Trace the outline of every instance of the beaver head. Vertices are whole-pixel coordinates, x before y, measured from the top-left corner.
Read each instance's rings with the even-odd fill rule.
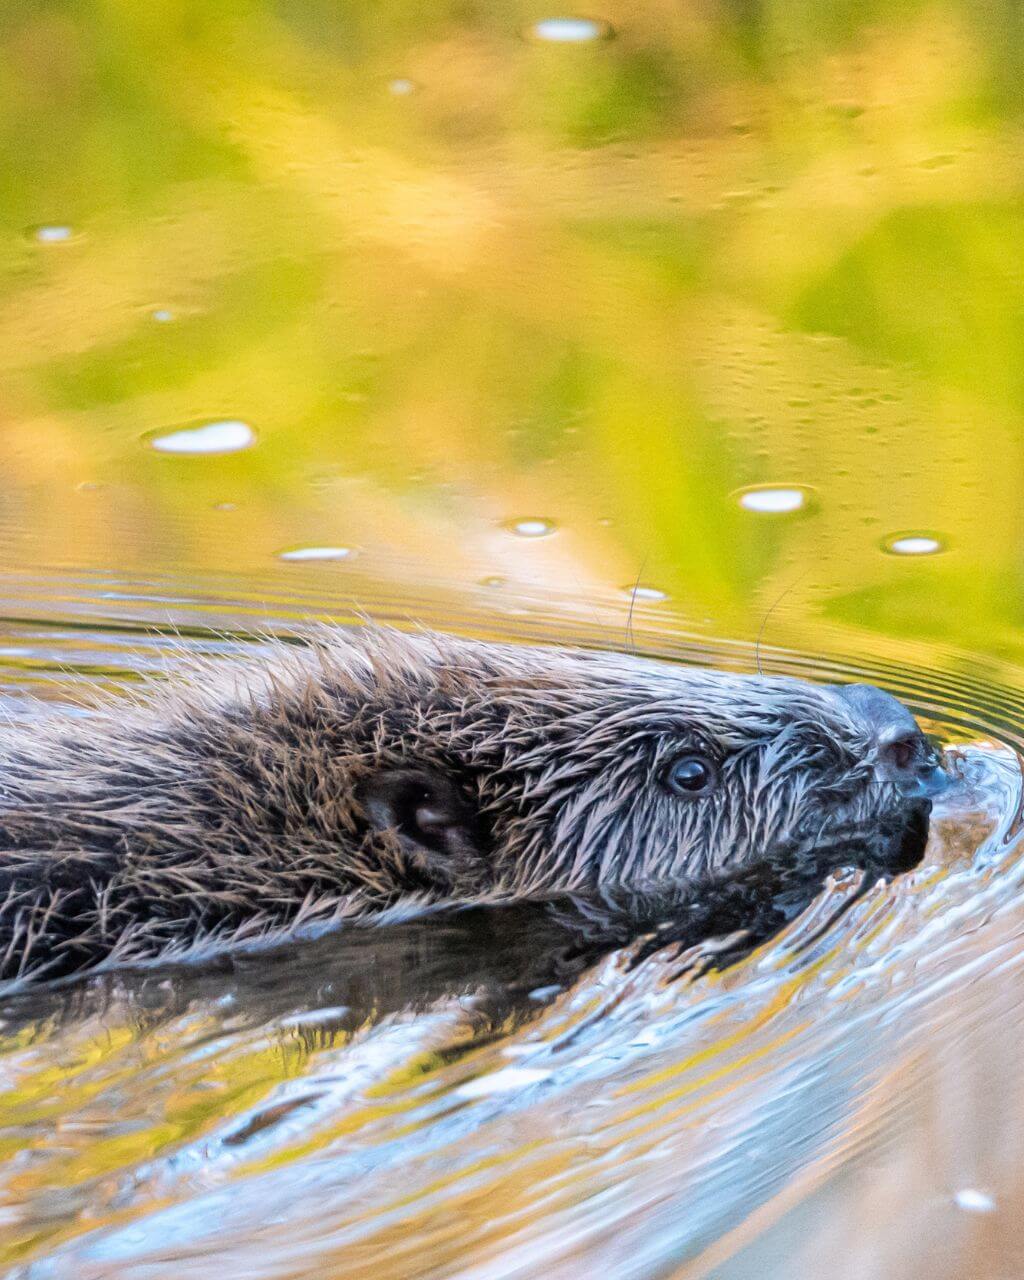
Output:
[[[488,645],[445,638],[372,633],[342,650],[323,648],[316,690],[317,724],[331,723],[337,751],[322,768],[335,774],[334,794],[353,798],[364,827],[361,855],[369,882],[399,866],[428,891],[461,898],[584,890],[600,885],[640,885],[706,876],[755,862],[869,866],[882,872],[908,869],[922,854],[932,791],[942,777],[936,753],[903,705],[873,686],[814,686],[794,679],[749,677],[649,662],[614,654]]]

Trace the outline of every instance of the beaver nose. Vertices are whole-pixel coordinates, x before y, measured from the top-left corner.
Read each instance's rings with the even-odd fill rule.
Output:
[[[898,784],[910,796],[931,796],[944,789],[948,782],[948,776],[941,767],[939,752],[925,736],[907,708],[895,698],[875,686],[862,684],[832,687],[846,705],[854,711],[858,719],[869,726],[876,745],[875,772],[878,779]]]

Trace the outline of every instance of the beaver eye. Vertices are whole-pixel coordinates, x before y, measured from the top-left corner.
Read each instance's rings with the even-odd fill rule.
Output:
[[[715,764],[705,756],[694,754],[686,754],[678,757],[670,763],[665,774],[665,785],[674,793],[690,797],[708,793],[717,781],[717,770]]]

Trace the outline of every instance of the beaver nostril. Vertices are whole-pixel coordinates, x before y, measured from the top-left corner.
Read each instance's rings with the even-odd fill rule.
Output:
[[[876,777],[897,784],[909,795],[933,795],[944,789],[947,779],[940,762],[940,753],[924,734],[908,709],[894,697],[872,685],[847,685],[833,688],[843,702],[870,731],[876,747]]]
[[[881,779],[894,783],[908,796],[934,796],[945,790],[949,783],[949,777],[942,767],[941,753],[935,744],[919,730],[911,734],[903,734],[889,741],[882,740],[878,747],[876,773]]]
[[[886,760],[893,765],[895,769],[901,772],[909,771],[919,762],[926,744],[923,736],[919,734],[906,735],[880,747],[879,754],[880,759]]]

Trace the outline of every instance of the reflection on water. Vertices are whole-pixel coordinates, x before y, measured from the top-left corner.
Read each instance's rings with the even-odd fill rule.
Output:
[[[65,225],[43,225],[32,229],[31,235],[38,242],[42,244],[60,243],[70,240],[74,234],[73,228]]]
[[[281,547],[357,547],[368,579],[417,597],[424,581],[471,593],[481,579],[501,575],[515,590],[591,598],[643,577],[667,593],[685,626],[753,639],[766,607],[806,570],[772,620],[774,639],[813,649],[821,626],[848,652],[898,636],[1021,659],[1019,590],[1023,284],[1012,253],[1022,236],[1017,24],[948,0],[913,7],[712,5],[686,12],[609,0],[600,12],[546,11],[516,3],[358,6],[206,3],[82,6],[11,6],[0,23],[5,78],[0,86],[0,382],[2,389],[0,548],[5,564],[30,570],[271,574]],[[945,556],[885,556],[881,544],[909,529],[942,541]],[[541,523],[558,536],[516,536]]]
[[[634,603],[640,601],[661,601],[667,599],[667,593],[655,587],[642,584],[638,583],[624,590],[624,594]]]
[[[293,562],[314,561],[333,561],[346,559],[353,554],[352,549],[344,547],[316,546],[294,547],[279,553],[279,558],[285,561]]]
[[[0,1192],[5,1214],[0,1256],[13,1275],[66,1278],[220,1273],[245,1276],[572,1275],[790,1275],[826,1264],[842,1276],[969,1275],[976,1259],[1011,1247],[1018,1199],[1020,1005],[1013,995],[1021,964],[1022,789],[1017,736],[1005,726],[1024,689],[902,663],[900,690],[947,742],[961,741],[957,786],[936,813],[924,863],[835,917],[857,882],[842,874],[782,933],[721,973],[642,940],[572,962],[573,921],[528,908],[460,913],[341,932],[270,952],[242,952],[201,965],[113,973],[4,1000],[0,1032]],[[25,598],[11,601],[0,656],[12,706],[34,693],[78,704],[100,685],[162,676],[195,651],[226,660],[259,640],[226,634],[210,621],[241,613],[242,601],[166,596],[167,624],[147,631],[137,616],[155,610],[156,592],[51,582],[72,617],[62,624],[32,621]],[[749,667],[749,649],[640,634],[640,647],[677,659]],[[840,679],[894,673],[775,651],[777,665]],[[957,706],[963,725],[934,714],[941,704]],[[94,622],[109,609],[123,621]]]
[[[739,497],[739,503],[745,510],[766,514],[785,514],[800,510],[806,504],[807,496],[802,489],[790,487],[757,487],[743,492]]]
[[[256,435],[252,428],[245,423],[231,420],[224,420],[164,433],[149,434],[148,440],[150,447],[159,452],[186,455],[201,455],[229,453],[248,448],[256,442]]]
[[[890,553],[897,555],[909,555],[914,556],[939,554],[944,548],[941,540],[929,534],[921,533],[905,533],[888,538],[883,548]]]
[[[816,938],[856,887],[842,876],[790,927],[725,972],[681,973],[679,956],[623,946],[571,972],[550,968],[559,943],[535,917],[409,922],[195,969],[121,974],[4,1002],[0,1032],[0,1265],[26,1276],[680,1276],[988,1277],[1024,1271],[1021,1068],[1020,733],[1024,701],[1021,580],[1024,308],[1021,25],[1007,4],[624,4],[581,13],[521,3],[269,3],[56,0],[0,12],[0,706],[29,719],[42,699],[83,715],[96,698],[168,676],[194,651],[228,660],[268,630],[289,637],[314,619],[370,616],[487,636],[556,639],[750,671],[756,639],[764,669],[830,680],[874,680],[903,697],[949,742],[966,744],[960,788],[938,819],[923,866],[866,896]]]
[[[609,24],[589,18],[573,17],[544,18],[527,29],[530,37],[537,40],[559,43],[580,43],[609,38],[613,33]]]

